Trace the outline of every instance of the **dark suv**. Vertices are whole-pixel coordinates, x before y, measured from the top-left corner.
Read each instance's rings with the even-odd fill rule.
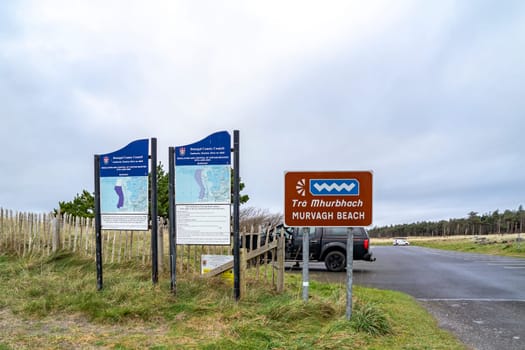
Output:
[[[336,272],[343,271],[346,267],[346,249],[348,230],[352,229],[354,242],[353,253],[353,260],[376,261],[370,249],[370,240],[366,229],[359,227],[352,228],[340,227],[311,227],[309,228],[295,227],[293,228],[285,228],[286,242],[286,260],[291,261],[298,261],[302,259],[303,234],[305,229],[309,230],[309,260],[324,261],[326,266],[327,270]]]

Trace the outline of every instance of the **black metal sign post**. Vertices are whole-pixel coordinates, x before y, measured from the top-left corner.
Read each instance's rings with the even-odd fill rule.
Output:
[[[169,235],[170,257],[170,287],[173,294],[176,294],[176,226],[175,201],[175,185],[174,181],[175,167],[174,161],[175,147],[169,147],[169,168],[168,172],[169,178],[169,186],[168,191],[169,199]]]
[[[151,208],[151,240],[152,262],[152,280],[153,284],[158,284],[158,239],[157,241],[158,233],[158,217],[157,194],[157,142],[156,138],[152,138],[151,141]]]
[[[97,290],[102,290],[103,286],[102,256],[102,245],[101,228],[100,205],[100,156],[95,154],[94,159],[94,166],[95,188],[94,196],[95,206],[95,222],[96,244],[96,262],[97,284]]]
[[[239,138],[239,130],[234,130],[234,145],[233,149],[234,155],[234,163],[233,194],[234,198],[233,207],[233,221],[234,261],[234,292],[235,300],[239,300],[241,296],[240,293],[240,251],[239,222],[240,190],[239,161],[240,155]]]

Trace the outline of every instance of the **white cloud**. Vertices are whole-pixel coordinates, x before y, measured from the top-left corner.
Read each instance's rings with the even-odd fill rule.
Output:
[[[0,10],[0,87],[3,148],[17,149],[18,156],[1,159],[1,169],[14,169],[1,175],[0,207],[50,209],[59,200],[68,200],[84,188],[92,189],[92,155],[120,148],[135,138],[158,137],[160,160],[167,165],[167,147],[191,143],[217,130],[241,130],[241,172],[253,205],[282,211],[283,170],[316,170],[371,169],[375,171],[376,223],[400,222],[407,218],[428,219],[480,204],[504,206],[506,201],[474,196],[488,187],[506,194],[506,200],[512,207],[521,193],[505,190],[504,184],[523,185],[519,176],[525,163],[522,137],[524,104],[520,89],[525,74],[523,42],[525,35],[524,7],[519,1],[493,5],[489,2],[339,1],[324,3],[309,1],[219,2],[151,1],[24,1]],[[16,195],[29,183],[34,196]],[[38,192],[39,180],[53,191]]]

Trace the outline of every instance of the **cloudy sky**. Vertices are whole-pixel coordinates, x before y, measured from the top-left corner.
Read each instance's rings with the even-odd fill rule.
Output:
[[[93,155],[117,150],[135,139],[157,137],[159,158],[167,166],[168,147],[193,143],[218,130],[241,131],[241,175],[251,199],[247,205],[282,213],[284,170],[374,170],[374,226],[464,217],[471,211],[482,213],[516,208],[525,202],[525,4],[522,0],[402,1],[129,1],[9,0],[0,2],[0,143],[3,154],[0,160],[0,207],[14,210],[47,212],[84,189],[93,191]]]

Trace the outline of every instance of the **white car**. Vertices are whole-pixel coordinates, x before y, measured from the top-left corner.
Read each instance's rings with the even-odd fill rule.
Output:
[[[403,245],[405,246],[410,245],[409,241],[403,238],[395,238],[393,241],[393,245],[395,246],[399,245]]]

